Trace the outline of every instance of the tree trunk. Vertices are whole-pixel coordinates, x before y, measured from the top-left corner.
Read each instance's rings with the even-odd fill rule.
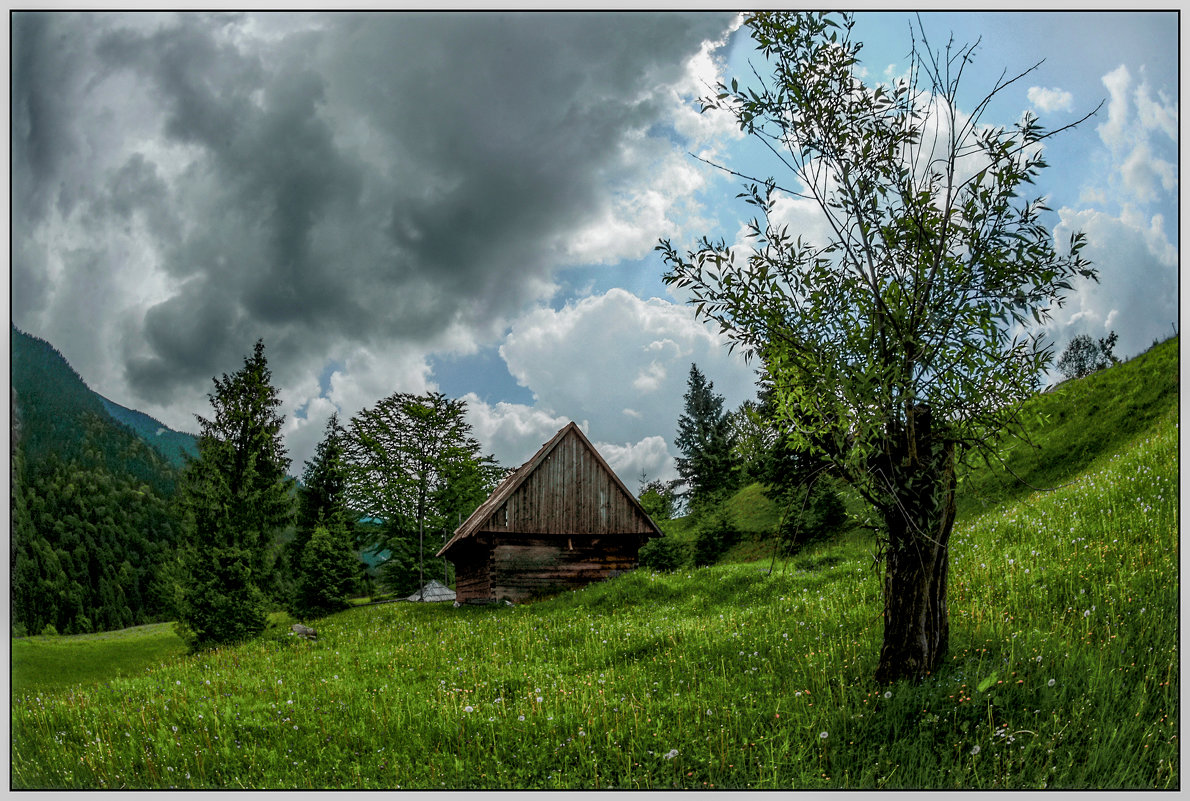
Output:
[[[875,679],[883,685],[904,679],[917,681],[937,669],[947,652],[949,643],[948,588],[949,542],[955,518],[955,447],[934,429],[929,409],[919,405],[909,412],[907,430],[895,438],[893,447],[881,466],[895,488],[895,500],[883,509],[887,538],[884,565],[883,597],[884,635]]]

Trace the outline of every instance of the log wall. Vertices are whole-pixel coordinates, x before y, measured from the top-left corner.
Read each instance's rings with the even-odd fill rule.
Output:
[[[608,578],[613,571],[624,572],[636,567],[641,538],[634,536],[616,536],[594,537],[572,535],[546,537],[524,536],[503,536],[489,549],[486,560],[465,563],[466,567],[456,565],[456,595],[460,602],[489,600],[521,602],[536,595],[544,595],[582,587],[590,583]]]
[[[534,595],[549,594],[569,589],[576,589],[593,582],[605,579],[614,571],[627,571],[636,567],[640,540],[636,537],[585,537],[574,535],[566,537],[537,538],[533,537],[504,538],[492,549],[491,564],[492,594],[499,600],[523,601]]]

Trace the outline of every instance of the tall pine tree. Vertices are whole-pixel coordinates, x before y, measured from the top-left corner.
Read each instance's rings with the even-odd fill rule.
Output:
[[[337,414],[332,414],[322,440],[317,447],[313,458],[307,462],[298,496],[296,533],[289,550],[289,560],[296,577],[296,592],[290,610],[300,616],[316,616],[344,608],[356,576],[359,561],[354,549],[354,519],[346,501],[347,477],[344,449],[346,433],[338,421]]]
[[[691,506],[696,507],[734,489],[737,483],[737,470],[732,454],[732,436],[729,416],[723,411],[724,397],[714,393],[712,383],[692,364],[688,382],[688,389],[684,397],[684,413],[679,419],[675,445],[683,455],[676,459],[677,470],[687,488],[684,494]]]
[[[286,472],[290,463],[280,437],[283,418],[276,410],[280,403],[265,357],[263,341],[257,342],[252,356],[245,359],[244,367],[233,375],[215,379],[215,393],[209,396],[215,414],[211,420],[196,415],[201,431],[198,441],[199,456],[187,467],[182,500],[189,519],[183,548],[184,571],[179,613],[179,632],[196,647],[246,639],[265,629],[267,610],[264,589],[270,581],[272,543],[276,535],[293,517]]]

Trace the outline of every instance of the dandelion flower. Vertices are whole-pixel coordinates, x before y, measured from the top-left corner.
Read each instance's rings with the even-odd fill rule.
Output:
[[[469,713],[473,712],[473,707],[469,705],[468,705],[464,707],[464,712]]]
[[[970,753],[971,755],[975,755],[979,754],[981,749],[979,745],[975,745],[971,748]]]
[[[1056,680],[1052,678],[1048,680],[1047,685],[1048,687],[1052,687],[1056,684]]]
[[[827,731],[822,731],[819,735],[820,739],[824,740],[828,738],[829,734]]]
[[[885,691],[884,696],[884,698],[889,699],[893,696],[891,691]]]
[[[668,760],[675,758],[679,753],[678,749],[673,749],[664,755],[664,758]]]

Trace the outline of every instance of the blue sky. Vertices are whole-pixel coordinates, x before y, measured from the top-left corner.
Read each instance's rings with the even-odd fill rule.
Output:
[[[673,478],[673,437],[691,362],[708,375],[731,408],[754,396],[753,372],[660,279],[664,267],[652,248],[662,236],[689,246],[703,233],[737,239],[745,208],[734,199],[738,183],[690,157],[690,152],[763,175],[774,170],[728,119],[695,110],[706,83],[743,73],[754,52],[732,13],[452,14],[152,14],[25,12],[14,15],[12,46],[12,320],[56,345],[96,391],[183,430],[193,430],[214,375],[235,370],[260,336],[284,402],[287,447],[299,473],[334,410],[345,420],[389,394],[434,389],[466,399],[476,436],[503,464],[518,465],[570,419],[578,421],[630,487],[642,476]],[[1085,230],[1102,282],[1077,289],[1050,328],[1054,341],[1118,331],[1117,354],[1131,356],[1171,333],[1178,310],[1178,16],[1174,13],[922,13],[930,43],[983,40],[965,84],[973,97],[1001,74],[1045,62],[1004,95],[989,120],[1007,125],[1031,108],[1046,127],[1059,128],[1105,102],[1098,115],[1048,144],[1044,183],[1056,235]],[[859,12],[856,29],[870,79],[900,74],[909,44],[910,12]]]

